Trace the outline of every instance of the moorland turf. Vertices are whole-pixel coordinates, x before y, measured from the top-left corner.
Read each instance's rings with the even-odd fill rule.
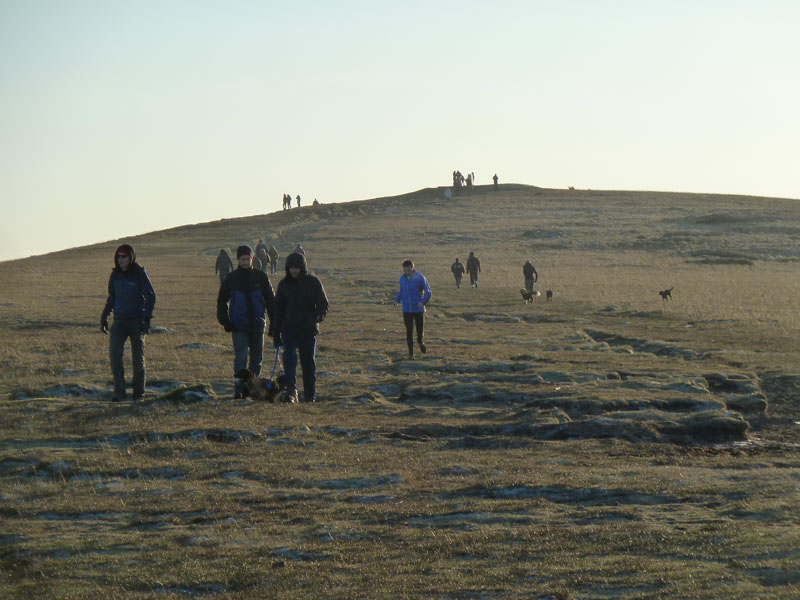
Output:
[[[546,189],[508,185],[472,189],[445,203],[440,187],[396,197],[311,207],[154,232],[131,240],[159,295],[147,347],[148,387],[144,403],[112,403],[107,340],[98,325],[116,241],[0,264],[0,408],[0,598],[762,598],[800,598],[800,369],[800,209],[799,201],[732,196]],[[217,252],[262,238],[285,254],[301,242],[332,303],[318,342],[319,403],[291,405],[232,400],[232,342],[215,320]],[[412,258],[434,288],[426,322],[427,353],[408,361],[402,318],[392,303],[404,258]],[[449,264],[473,250],[482,262],[479,288],[455,288]],[[520,293],[524,260],[531,259],[540,275],[537,290],[554,290],[553,302],[523,303]],[[664,302],[657,291],[670,288],[673,299]]]

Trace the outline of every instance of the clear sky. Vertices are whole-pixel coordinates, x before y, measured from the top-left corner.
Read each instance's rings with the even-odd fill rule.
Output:
[[[795,0],[498,0],[490,1],[126,0],[0,0],[0,261],[186,224],[280,210],[282,193],[327,203],[392,195],[451,182],[451,171],[475,172],[477,184],[487,184],[496,171],[501,180],[547,187],[705,192],[800,198],[800,3]]]

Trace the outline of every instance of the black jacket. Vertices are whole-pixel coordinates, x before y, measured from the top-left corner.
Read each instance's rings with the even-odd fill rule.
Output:
[[[297,335],[317,335],[319,331],[318,323],[324,319],[329,307],[328,300],[321,282],[314,276],[307,273],[307,268],[305,257],[294,252],[286,258],[286,277],[279,282],[277,289],[275,301],[275,312],[272,331]],[[298,278],[293,278],[288,271],[291,265],[300,266],[301,270]]]
[[[523,273],[526,280],[534,279],[538,279],[538,274],[533,265],[528,260],[523,267]]]

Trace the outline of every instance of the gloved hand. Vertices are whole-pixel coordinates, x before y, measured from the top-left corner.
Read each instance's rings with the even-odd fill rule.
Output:
[[[282,344],[281,336],[280,332],[278,332],[273,335],[273,343],[276,349],[277,348]]]
[[[143,336],[148,334],[150,329],[150,319],[146,318],[142,321],[140,329],[140,335],[144,335]]]
[[[324,315],[322,314],[317,314],[316,317],[316,321],[317,323],[321,323],[324,319]]]
[[[100,323],[101,327],[101,332],[104,334],[108,334],[109,330],[108,322],[106,318],[102,318]]]
[[[232,325],[230,321],[226,319],[222,324],[223,327],[225,332],[232,332]]]

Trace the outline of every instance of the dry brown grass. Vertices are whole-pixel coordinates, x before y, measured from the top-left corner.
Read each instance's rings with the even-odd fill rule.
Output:
[[[445,205],[436,189],[393,198],[296,210],[157,232],[131,240],[159,295],[153,325],[169,330],[147,338],[148,379],[211,385],[217,392],[204,401],[165,399],[152,389],[145,405],[111,404],[106,340],[97,323],[116,241],[0,265],[4,286],[0,303],[0,384],[3,421],[0,431],[0,597],[5,598],[669,598],[796,598],[800,595],[797,424],[800,417],[797,298],[800,291],[800,212],[796,201],[738,197],[550,190],[510,185],[495,193],[482,187]],[[333,304],[319,340],[320,405],[277,406],[230,400],[232,358],[229,338],[216,323],[214,260],[219,248],[274,239],[283,255],[301,241]],[[400,314],[390,306],[403,257],[413,258],[435,290],[426,325],[429,354],[407,363]],[[524,305],[518,293],[524,259],[531,258],[540,274],[539,290],[554,289],[555,302]],[[448,266],[474,249],[483,264],[479,289],[455,289]],[[99,386],[105,394],[58,397],[53,385]],[[769,401],[768,415],[725,410],[754,398]],[[719,432],[745,423],[750,433],[724,441]],[[674,286],[672,302],[662,302],[656,291]]]

